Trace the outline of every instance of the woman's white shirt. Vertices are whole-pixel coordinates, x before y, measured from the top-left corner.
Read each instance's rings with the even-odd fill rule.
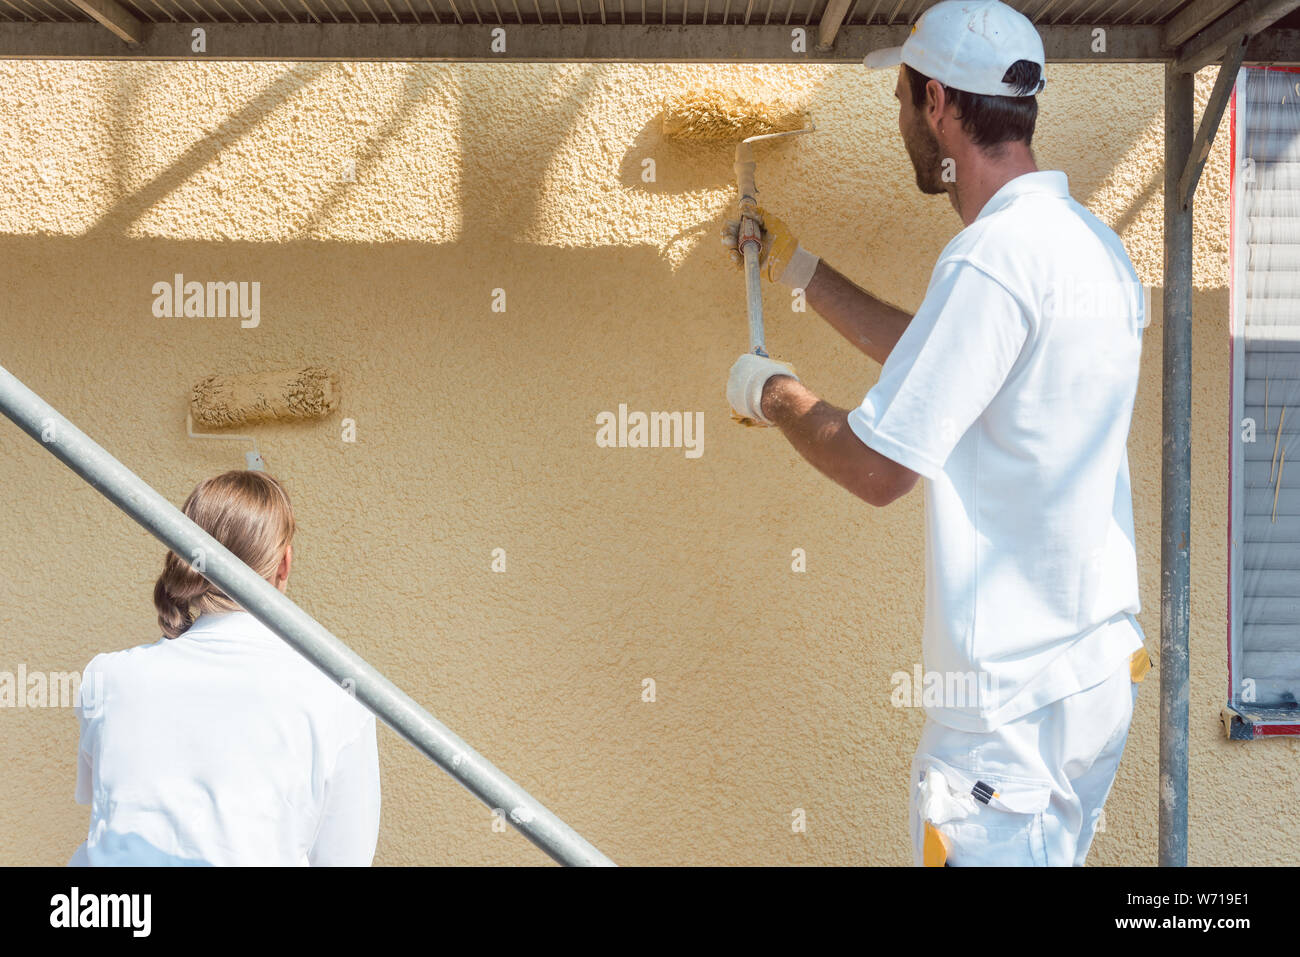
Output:
[[[92,807],[88,837],[69,863],[96,865],[370,865],[375,852],[380,814],[380,787],[375,716],[246,611],[203,615],[180,637],[94,657],[83,674],[79,712],[81,730],[76,800]]]

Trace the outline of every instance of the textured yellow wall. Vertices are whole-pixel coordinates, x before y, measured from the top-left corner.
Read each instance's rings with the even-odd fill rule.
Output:
[[[0,361],[175,503],[202,477],[243,463],[240,446],[187,440],[183,417],[189,386],[205,374],[322,362],[341,370],[342,412],[324,423],[257,428],[264,454],[293,492],[301,529],[290,595],[619,863],[907,863],[905,774],[924,715],[890,706],[890,675],[920,660],[922,495],[876,512],[816,475],[774,434],[740,430],[729,421],[722,393],[727,368],[746,343],[740,275],[722,266],[716,223],[730,201],[730,151],[662,143],[654,119],[665,93],[699,83],[779,85],[812,104],[819,132],[760,154],[763,197],[818,252],[882,297],[914,308],[939,250],[961,225],[944,200],[919,197],[897,133],[892,77],[854,68],[18,63],[0,63]],[[1294,742],[1231,744],[1223,740],[1227,412],[1228,408],[1226,134],[1207,167],[1197,218],[1194,447],[1191,861],[1195,863],[1296,863]],[[155,639],[150,592],[164,549],[8,423],[0,424],[0,478],[10,504],[0,528],[0,670],[79,670],[95,653]],[[1036,142],[1041,166],[1065,169],[1075,195],[1121,232],[1145,282],[1160,284],[1162,77],[1159,67],[1052,67]],[[85,834],[87,812],[73,803],[77,722],[69,710],[0,710],[0,863],[62,863]],[[488,811],[384,728],[381,863],[541,863],[543,856],[513,832],[494,833]],[[1151,864],[1156,844],[1157,686],[1147,683],[1093,863]],[[1132,444],[1145,629],[1154,652],[1159,633],[1160,323],[1149,329]],[[811,314],[792,314],[781,291],[768,291],[769,341],[825,397],[845,406],[859,401],[879,371]],[[151,286],[179,272],[194,280],[260,281],[262,321],[153,318]],[[597,448],[595,415],[623,403],[631,409],[704,412],[704,451]],[[340,442],[340,415],[357,420],[357,443]],[[791,833],[792,809],[807,811],[807,834]],[[807,550],[807,573],[791,573],[793,548]],[[645,677],[657,681],[657,702],[640,701]],[[495,548],[506,549],[507,572],[489,570]],[[656,182],[641,181],[645,158],[656,160]],[[505,290],[506,312],[492,312],[493,290]]]

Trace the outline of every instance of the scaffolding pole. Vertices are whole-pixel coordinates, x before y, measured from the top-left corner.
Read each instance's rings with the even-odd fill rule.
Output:
[[[1193,205],[1190,195],[1184,205],[1178,186],[1193,144],[1194,73],[1182,72],[1171,62],[1165,68],[1164,106],[1165,120],[1162,473],[1160,686],[1159,865],[1187,866],[1189,681],[1191,432]]]
[[[492,809],[499,809],[524,836],[561,864],[613,866],[611,861],[279,591],[188,518],[5,369],[0,366],[0,411],[84,480],[173,551],[192,564],[202,557],[202,574],[334,681],[352,690],[356,699]]]

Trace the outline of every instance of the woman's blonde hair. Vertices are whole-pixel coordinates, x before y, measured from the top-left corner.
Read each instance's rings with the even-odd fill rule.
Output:
[[[223,473],[200,483],[190,494],[182,507],[184,514],[264,578],[271,582],[296,529],[289,497],[279,481],[262,471],[239,470]],[[170,640],[185,632],[201,613],[240,610],[240,606],[191,567],[188,561],[169,550],[164,558],[164,568],[154,587],[154,600],[162,633]]]

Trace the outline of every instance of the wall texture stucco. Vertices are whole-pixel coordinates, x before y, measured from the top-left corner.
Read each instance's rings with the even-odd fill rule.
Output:
[[[813,249],[883,298],[915,308],[937,253],[961,225],[946,202],[918,195],[898,136],[892,76],[846,67],[780,67],[0,62],[0,361],[175,503],[203,476],[242,464],[242,447],[185,438],[187,389],[206,374],[320,363],[341,371],[341,412],[323,423],[255,428],[271,470],[289,484],[300,527],[290,595],[619,863],[906,863],[906,769],[924,716],[890,704],[890,676],[920,662],[922,494],[875,512],[813,473],[778,436],[733,426],[722,393],[727,368],[746,343],[741,278],[724,265],[715,229],[731,200],[730,151],[662,142],[654,118],[667,92],[703,83],[783,91],[810,104],[819,131],[759,154],[762,197]],[[1226,743],[1217,720],[1226,689],[1225,618],[1228,414],[1226,122],[1202,181],[1197,208],[1193,537],[1191,862],[1296,864],[1296,742]],[[79,670],[95,653],[155,639],[150,593],[164,549],[7,422],[0,426],[0,472],[10,505],[0,526],[0,670]],[[1162,261],[1162,70],[1145,66],[1051,67],[1036,140],[1040,166],[1065,169],[1075,195],[1121,233],[1144,281],[1159,287]],[[0,862],[62,864],[85,833],[87,811],[73,803],[77,720],[69,709],[0,709]],[[541,863],[543,856],[385,728],[381,733],[384,811],[378,863]],[[1158,287],[1130,444],[1147,645],[1159,651],[1160,333]],[[1155,863],[1158,687],[1145,685],[1093,864]],[[879,373],[813,314],[792,313],[781,290],[768,290],[769,345],[830,401],[855,405]],[[188,279],[261,282],[261,321],[154,318],[152,286],[179,273]],[[597,447],[595,415],[623,404],[633,410],[704,412],[703,451]],[[356,420],[357,442],[341,442],[341,418]],[[793,809],[807,812],[807,833],[791,833]],[[790,571],[794,548],[806,550],[807,572]],[[657,701],[640,700],[645,677],[656,680]],[[506,572],[490,571],[496,548],[506,550]]]

